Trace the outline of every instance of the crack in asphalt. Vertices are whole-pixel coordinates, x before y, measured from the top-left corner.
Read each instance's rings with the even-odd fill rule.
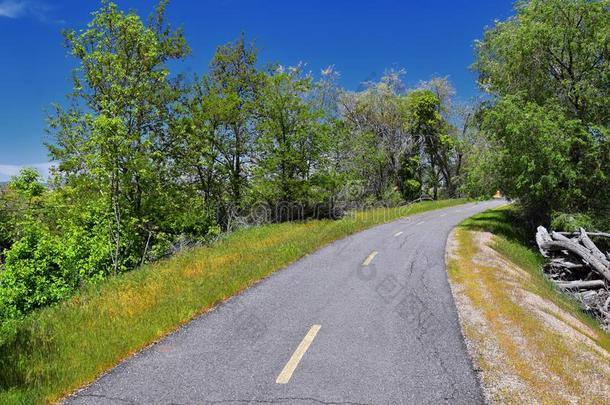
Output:
[[[118,397],[114,397],[106,395],[101,394],[81,393],[82,394],[78,394],[78,396],[85,397],[89,397],[105,399],[122,402],[125,403],[134,404],[138,404],[138,402],[133,400],[130,400]]]
[[[287,401],[307,401],[327,405],[373,405],[369,403],[346,401],[328,401],[312,397],[277,397],[279,398],[263,399],[237,399],[205,400],[200,403],[205,404],[219,404],[242,403],[284,403]],[[101,394],[81,394],[81,396],[104,399],[132,404],[141,404],[142,402],[127,399],[119,397],[115,397]],[[186,405],[186,403],[172,402],[167,403],[171,405]]]
[[[280,397],[267,400],[258,399],[240,400],[241,399],[233,400],[205,401],[202,403],[209,404],[236,403],[281,403],[287,401],[308,401],[326,405],[371,405],[373,404],[359,402],[345,401],[327,401],[311,397]]]
[[[443,356],[443,352],[439,350],[438,343],[442,336],[446,335],[447,329],[442,327],[438,328],[441,324],[438,318],[421,297],[413,289],[413,295],[420,305],[415,308],[417,312],[416,316],[417,326],[415,330],[415,338],[420,344],[427,359],[431,360],[431,364],[438,364],[441,370],[440,374],[445,377],[451,388],[450,396],[444,395],[438,399],[447,400],[455,399],[458,390],[456,386],[457,383],[452,373],[448,368],[446,364],[446,360]],[[421,271],[418,278],[421,282],[421,286],[427,297],[433,296],[429,287],[426,282],[425,277],[426,272]],[[423,268],[428,269],[431,261],[427,254],[421,257],[426,262]],[[437,262],[433,260],[433,266],[438,266]],[[436,402],[431,400],[429,403]]]

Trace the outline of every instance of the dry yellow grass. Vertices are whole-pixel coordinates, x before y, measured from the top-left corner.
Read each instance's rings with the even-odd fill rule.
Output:
[[[570,403],[597,404],[610,403],[610,338],[578,309],[575,304],[553,289],[540,273],[536,254],[513,240],[476,229],[486,229],[483,223],[475,218],[462,227],[455,230],[448,244],[448,260],[449,276],[468,348],[476,367],[481,370],[482,385],[487,400],[492,403],[536,403],[547,404]]]

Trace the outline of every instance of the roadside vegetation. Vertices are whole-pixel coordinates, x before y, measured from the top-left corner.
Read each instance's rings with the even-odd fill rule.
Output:
[[[464,200],[450,200],[423,202],[395,208],[384,208],[355,212],[340,220],[315,220],[293,223],[272,224],[239,230],[222,238],[212,246],[188,250],[168,259],[145,266],[135,271],[112,277],[101,283],[83,289],[69,300],[33,313],[24,319],[14,322],[10,332],[0,336],[0,404],[52,402],[89,382],[124,358],[134,353],[219,303],[301,257],[335,240],[377,224],[426,211],[461,204]]]
[[[64,300],[86,287],[171,255],[187,246],[203,246],[227,233],[246,226],[312,218],[339,218],[348,210],[360,207],[397,206],[424,196],[432,199],[457,197],[463,144],[459,125],[449,121],[457,112],[451,103],[455,92],[446,78],[434,78],[408,90],[402,80],[403,71],[391,71],[356,93],[337,86],[338,73],[331,67],[317,73],[307,71],[305,66],[260,65],[255,46],[242,35],[232,42],[218,47],[207,69],[201,66],[202,76],[190,77],[169,69],[170,65],[177,70],[190,51],[181,29],[173,29],[164,16],[168,1],[162,0],[148,19],[105,0],[84,29],[69,29],[64,32],[66,51],[76,64],[67,100],[52,107],[48,122],[48,151],[56,167],[46,183],[35,170],[26,169],[0,190],[0,328],[11,328],[11,321]]]
[[[509,197],[518,199],[530,226],[553,224],[553,228],[573,228],[581,225],[588,229],[610,228],[610,193],[604,192],[610,184],[610,2],[606,0],[533,0],[516,2],[515,15],[505,21],[499,21],[485,32],[483,39],[475,43],[476,59],[473,68],[478,72],[480,85],[491,97],[482,108],[477,150],[468,162],[467,181],[471,190],[500,189]]]
[[[487,399],[493,403],[604,403],[610,391],[610,336],[601,329],[594,319],[583,312],[578,304],[559,291],[541,272],[542,257],[528,246],[526,229],[517,225],[515,207],[506,207],[481,213],[463,222],[455,231],[448,250],[448,271],[468,348],[476,368],[480,370],[483,389]]]

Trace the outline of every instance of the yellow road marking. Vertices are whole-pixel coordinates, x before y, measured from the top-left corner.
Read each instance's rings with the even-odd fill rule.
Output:
[[[293,373],[301,360],[303,356],[310,346],[321,327],[321,325],[313,325],[310,329],[297,348],[277,378],[276,381],[277,384],[284,384],[288,383],[291,378]]]
[[[393,235],[396,237],[401,235],[402,234],[404,233],[401,231],[399,232],[398,232],[395,234]]]
[[[373,251],[365,260],[362,264],[364,266],[368,266],[378,253],[377,251]]]

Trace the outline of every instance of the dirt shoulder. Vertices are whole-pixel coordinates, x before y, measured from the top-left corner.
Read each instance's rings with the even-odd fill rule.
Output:
[[[608,403],[610,399],[610,353],[608,349],[608,335],[587,321],[584,316],[551,291],[543,278],[536,270],[520,267],[494,248],[499,237],[490,233],[459,227],[449,237],[447,248],[447,259],[449,278],[469,353],[480,376],[481,383],[486,400],[491,403]]]

